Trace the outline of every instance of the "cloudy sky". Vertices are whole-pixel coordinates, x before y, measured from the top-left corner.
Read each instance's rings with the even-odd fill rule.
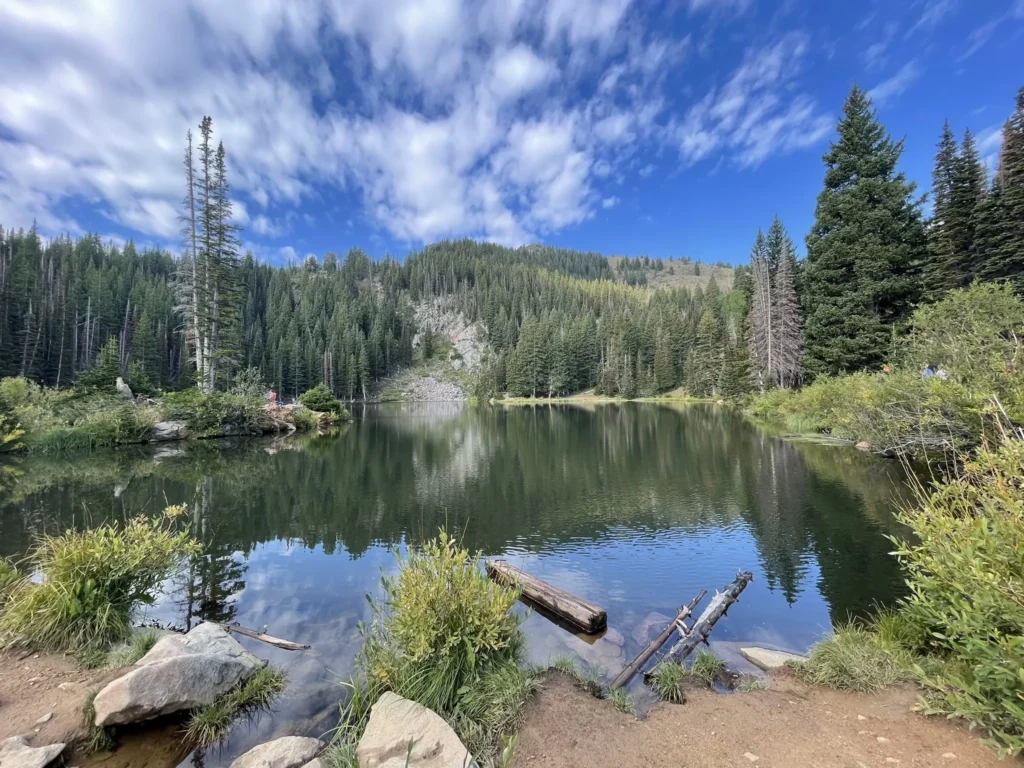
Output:
[[[469,236],[511,244],[540,242],[612,253],[744,261],[755,232],[779,213],[797,240],[803,240],[823,177],[821,161],[845,95],[854,80],[871,91],[882,118],[893,133],[907,138],[904,168],[926,186],[942,119],[979,134],[986,155],[998,150],[998,130],[1024,77],[1024,0],[922,0],[828,3],[811,0],[498,0],[2,0],[0,15],[0,225],[38,225],[45,234],[85,232],[176,248],[185,133],[208,113],[227,149],[237,217],[255,254],[275,262],[359,245],[374,255],[399,255],[442,237]]]

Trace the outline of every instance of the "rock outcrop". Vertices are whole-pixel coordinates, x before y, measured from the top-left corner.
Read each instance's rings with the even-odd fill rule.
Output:
[[[15,736],[0,742],[0,767],[5,768],[43,768],[55,760],[64,750],[65,744],[59,743],[41,747],[31,747],[24,736]]]
[[[305,737],[289,736],[276,739],[253,748],[236,759],[230,764],[230,768],[306,768],[322,761],[313,759],[325,745],[318,739]]]
[[[241,683],[262,666],[262,662],[246,650],[217,624],[203,623],[184,635],[175,634],[164,637],[126,674],[108,684],[94,697],[95,725],[102,726],[132,723],[209,704]]]
[[[739,653],[750,662],[765,670],[771,670],[784,667],[789,662],[806,662],[808,657],[782,651],[760,647],[744,647],[739,649]]]
[[[155,424],[152,429],[150,437],[151,441],[159,442],[185,439],[191,434],[184,421],[162,421]]]
[[[373,706],[366,728],[357,748],[357,757],[361,768],[450,768],[458,766],[470,766],[474,759],[449,725],[437,714],[417,703],[387,691]]]

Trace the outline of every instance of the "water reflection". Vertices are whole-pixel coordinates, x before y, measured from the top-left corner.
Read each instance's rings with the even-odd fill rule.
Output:
[[[348,672],[359,645],[357,623],[367,617],[366,593],[377,593],[381,569],[395,568],[391,547],[432,534],[440,524],[461,531],[467,546],[512,559],[530,571],[607,608],[610,633],[596,642],[583,642],[535,614],[526,621],[532,659],[541,663],[568,650],[609,671],[645,643],[639,627],[673,611],[701,588],[720,588],[742,567],[756,575],[740,606],[715,630],[717,643],[760,641],[802,650],[830,623],[894,599],[901,581],[884,534],[896,531],[891,507],[902,480],[899,466],[841,447],[786,442],[755,429],[729,409],[709,407],[620,406],[477,409],[448,404],[368,407],[334,437],[276,441],[246,440],[97,453],[75,458],[27,458],[7,466],[0,504],[0,554],[23,554],[33,536],[186,502],[207,552],[183,573],[153,616],[187,629],[200,620],[235,621],[314,645],[311,653],[290,654],[257,644],[250,649],[289,668],[291,696],[273,715],[235,734],[223,750],[225,759],[272,733],[314,732],[327,726],[340,693],[331,676]]]

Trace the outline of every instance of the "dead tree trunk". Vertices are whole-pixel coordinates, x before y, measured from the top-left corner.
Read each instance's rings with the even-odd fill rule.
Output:
[[[650,658],[664,645],[675,630],[679,628],[681,633],[685,630],[684,620],[691,615],[694,609],[706,595],[706,590],[702,589],[698,595],[690,601],[688,605],[682,607],[677,615],[664,629],[630,664],[626,666],[611,683],[610,688],[613,689],[625,686]]]
[[[607,615],[605,610],[563,590],[529,575],[517,568],[501,561],[486,561],[485,566],[489,575],[495,580],[518,589],[524,597],[549,611],[565,621],[589,634],[597,633],[607,626]]]
[[[753,578],[752,573],[748,572],[738,572],[735,580],[721,592],[716,594],[701,615],[685,635],[681,635],[680,639],[670,650],[667,655],[669,659],[677,657],[680,661],[684,659],[702,642],[707,643],[707,638],[717,621],[726,614],[729,607],[738,600],[739,595]]]

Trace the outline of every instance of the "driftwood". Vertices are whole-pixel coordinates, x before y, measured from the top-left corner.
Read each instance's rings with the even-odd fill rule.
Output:
[[[488,573],[495,580],[517,588],[527,600],[540,606],[573,626],[589,634],[597,633],[607,626],[607,615],[605,610],[567,592],[540,580],[507,563],[500,561],[486,561],[485,566]]]
[[[691,615],[694,609],[706,595],[706,590],[702,589],[697,596],[692,599],[688,605],[682,607],[674,619],[670,621],[661,633],[631,662],[619,674],[611,683],[610,688],[613,689],[625,686],[644,665],[664,644],[678,627],[680,633],[686,632],[684,620]]]
[[[753,578],[752,573],[748,572],[738,572],[735,580],[721,592],[716,593],[707,607],[696,621],[685,634],[681,634],[680,639],[670,650],[666,656],[671,659],[677,656],[680,661],[684,659],[702,642],[706,643],[708,636],[716,623],[726,612],[731,605],[738,601],[738,596]]]
[[[229,632],[234,632],[241,635],[252,638],[285,650],[294,651],[308,650],[310,646],[282,639],[251,629],[234,624],[218,624],[224,629]]]

